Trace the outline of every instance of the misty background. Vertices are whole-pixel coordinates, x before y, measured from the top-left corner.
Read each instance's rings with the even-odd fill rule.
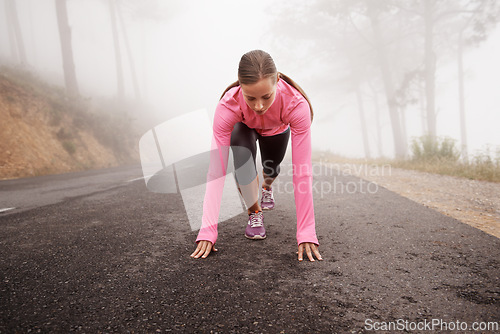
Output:
[[[27,68],[52,83],[63,86],[70,92],[94,99],[114,98],[129,106],[124,109],[142,131],[181,114],[204,108],[212,114],[223,90],[237,78],[237,69],[240,56],[251,49],[263,49],[272,55],[279,70],[294,79],[310,97],[315,113],[312,129],[314,150],[326,150],[348,157],[404,157],[410,154],[409,146],[413,138],[428,134],[434,138],[452,137],[465,157],[482,150],[498,156],[500,144],[500,64],[499,1],[457,0],[373,0],[257,1],[63,0],[0,0],[0,63]],[[64,33],[61,27],[61,9],[65,4],[73,66],[63,66]],[[74,82],[68,81],[68,69],[74,68]]]

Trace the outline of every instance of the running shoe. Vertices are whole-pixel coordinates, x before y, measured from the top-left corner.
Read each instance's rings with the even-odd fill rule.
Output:
[[[263,215],[262,211],[257,211],[250,214],[249,215],[248,223],[246,227],[245,234],[246,237],[250,239],[264,239],[266,238],[266,234],[265,229],[263,223]]]
[[[271,188],[268,190],[264,188],[262,188],[262,195],[261,202],[261,206],[263,210],[271,210],[274,208],[275,204],[272,188]]]

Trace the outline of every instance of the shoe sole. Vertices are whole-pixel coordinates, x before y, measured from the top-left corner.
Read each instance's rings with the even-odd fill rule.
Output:
[[[275,207],[271,208],[268,208],[262,207],[262,210],[266,210],[267,211],[275,209],[273,208]]]
[[[263,236],[263,237],[259,235],[253,236],[255,237],[250,237],[245,234],[245,237],[252,240],[262,240],[266,238],[267,236],[268,235]]]

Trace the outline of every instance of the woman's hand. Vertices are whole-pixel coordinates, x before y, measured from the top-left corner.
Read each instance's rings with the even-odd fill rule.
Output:
[[[305,243],[301,243],[298,247],[298,253],[297,251],[299,261],[303,261],[303,251],[305,250],[308,257],[311,262],[315,261],[312,254],[314,253],[318,260],[323,260],[320,253],[317,245],[313,243],[307,242],[303,242]]]
[[[216,252],[218,251],[212,243],[212,242],[206,240],[202,240],[200,241],[199,241],[196,249],[190,256],[194,258],[198,258],[200,257],[205,258],[209,255],[212,250]]]

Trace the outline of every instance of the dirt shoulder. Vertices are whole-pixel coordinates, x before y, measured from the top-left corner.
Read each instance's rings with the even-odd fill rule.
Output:
[[[456,177],[395,168],[389,165],[382,166],[354,164],[339,164],[337,168],[361,178],[375,183],[389,190],[472,226],[492,235],[500,239],[500,183],[472,180]]]
[[[135,138],[127,124],[125,116],[118,117],[109,110],[96,109],[84,99],[70,98],[56,88],[27,77],[20,77],[19,73],[1,68],[0,80],[0,180],[70,172],[111,167],[135,162],[139,159]]]

